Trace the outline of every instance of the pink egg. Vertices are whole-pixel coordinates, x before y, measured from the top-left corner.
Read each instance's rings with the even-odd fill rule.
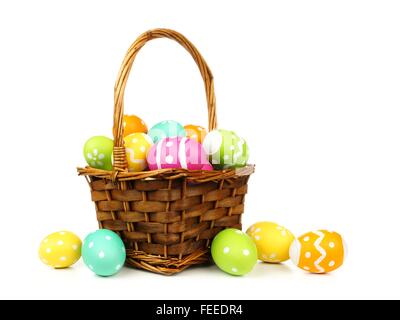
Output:
[[[147,160],[150,170],[154,170],[170,168],[181,168],[191,170],[205,170],[210,171],[214,169],[209,162],[206,154],[201,144],[195,140],[182,137],[174,137],[172,138],[165,138],[156,144],[152,146],[147,156]]]

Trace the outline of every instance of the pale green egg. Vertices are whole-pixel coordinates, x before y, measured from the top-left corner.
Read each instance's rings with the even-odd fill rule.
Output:
[[[247,142],[242,138],[240,138],[240,139],[236,146],[235,147],[235,152],[233,156],[233,163],[234,161],[233,167],[242,167],[246,166],[247,163],[249,158],[249,148]]]
[[[207,134],[204,140],[203,145],[204,148],[209,157],[213,167],[220,170],[230,168],[242,167],[246,165],[249,157],[248,145],[244,139],[238,136],[235,132],[227,130],[220,129],[218,130],[214,130]]]
[[[257,249],[255,244],[251,238],[245,233],[237,229],[226,229],[217,234],[212,243],[211,250],[212,257],[217,266],[223,271],[229,274],[238,276],[247,274],[253,269],[257,262]]]
[[[113,148],[114,144],[112,139],[102,136],[95,136],[86,141],[84,148],[84,156],[88,165],[93,168],[101,169],[106,170],[112,170],[112,160]]]

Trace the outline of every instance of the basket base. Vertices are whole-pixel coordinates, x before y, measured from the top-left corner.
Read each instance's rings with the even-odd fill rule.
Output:
[[[165,257],[153,255],[148,254],[142,251],[128,250],[127,249],[126,265],[128,266],[164,275],[173,275],[181,272],[189,267],[196,265],[212,263],[210,257],[209,250],[198,250],[187,256],[181,259],[172,257]]]

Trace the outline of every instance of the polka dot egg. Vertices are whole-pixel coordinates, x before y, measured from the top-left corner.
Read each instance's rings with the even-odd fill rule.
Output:
[[[144,171],[147,167],[147,162],[146,160],[147,154],[153,144],[150,137],[144,133],[134,133],[127,136],[124,139],[126,150],[127,159],[129,171],[136,172]]]
[[[209,156],[212,164],[216,169],[224,169],[228,168],[241,167],[246,165],[249,157],[248,147],[246,141],[234,132],[220,129],[221,130],[214,130],[207,134],[204,140],[203,145],[206,152]]]
[[[155,125],[149,130],[148,135],[150,136],[154,143],[157,143],[163,139],[167,137],[186,137],[186,132],[183,126],[179,123],[175,121],[170,120],[168,121],[163,121]]]
[[[80,259],[81,255],[81,246],[82,244],[80,238],[73,233],[68,231],[59,231],[51,234],[44,238],[40,245],[39,252],[39,257],[43,263],[57,269],[70,267],[74,264]]]
[[[250,237],[245,233],[239,230],[230,228],[231,229],[226,229],[217,234],[212,243],[211,250],[212,257],[217,266],[223,271],[229,274],[238,276],[247,274],[251,271],[257,262],[257,250],[256,246]]]
[[[209,162],[206,154],[201,144],[194,140],[186,138],[177,137],[175,138],[166,138],[151,147],[147,157],[147,160],[150,170],[173,168],[181,168],[191,170],[211,170],[213,169]]]
[[[291,232],[285,228],[275,223],[271,222],[258,222],[250,227],[247,232],[254,241],[257,247],[258,253],[258,258],[264,262],[273,263],[278,263],[283,262],[289,259],[289,250],[291,244],[295,238]]]
[[[293,242],[290,248],[290,257],[294,264],[304,270],[313,273],[326,273],[334,271],[343,264],[346,254],[346,244],[339,233],[323,230],[320,231],[308,232]]]
[[[102,136],[95,136],[86,141],[84,148],[84,156],[89,166],[93,168],[101,169],[106,170],[112,170],[113,139]]]
[[[103,230],[98,230],[88,235],[85,239],[82,248],[82,254],[83,260],[87,267],[99,276],[111,276],[119,272],[125,263],[126,255],[125,247],[119,236],[115,233],[109,230],[101,229]]]
[[[200,126],[194,125],[186,125],[185,127],[186,135],[188,138],[193,139],[200,143],[204,143],[203,142],[207,133],[207,130],[204,128]]]

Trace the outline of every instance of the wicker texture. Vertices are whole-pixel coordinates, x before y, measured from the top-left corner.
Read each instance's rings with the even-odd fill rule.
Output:
[[[142,34],[129,49],[122,64],[114,90],[114,166],[112,172],[87,167],[78,169],[79,174],[86,177],[90,187],[92,200],[95,204],[99,226],[117,232],[127,245],[127,265],[166,275],[174,274],[183,270],[192,265],[207,263],[209,259],[209,246],[214,236],[225,227],[241,228],[241,215],[244,211],[244,202],[249,177],[254,171],[254,166],[247,166],[243,168],[218,171],[190,171],[183,169],[166,169],[142,172],[128,172],[123,136],[123,99],[128,76],[137,53],[148,41],[158,38],[169,38],[178,42],[190,53],[197,64],[204,81],[208,108],[209,130],[217,128],[217,123],[213,76],[204,59],[193,45],[182,35],[174,31],[166,29],[155,29]]]

